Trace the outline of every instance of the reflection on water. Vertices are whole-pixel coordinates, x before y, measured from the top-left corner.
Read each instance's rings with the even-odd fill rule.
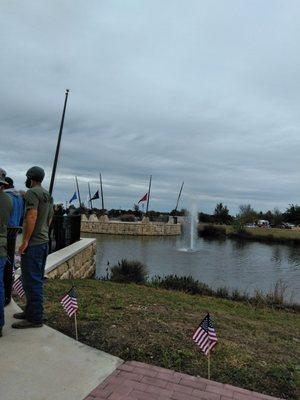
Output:
[[[197,239],[196,252],[182,251],[177,251],[186,247],[186,243],[181,238],[173,237],[148,237],[128,236],[94,235],[86,235],[84,236],[96,237],[98,246],[97,259],[97,276],[105,276],[108,262],[113,265],[123,258],[140,261],[147,265],[150,276],[173,274],[184,276],[189,275],[214,287],[226,286],[231,289],[236,289],[253,294],[256,288],[266,293],[273,288],[278,279],[282,279],[288,287],[287,299],[300,303],[300,248],[296,246],[290,246],[275,244],[271,245],[253,242],[229,240],[205,240],[201,238]]]

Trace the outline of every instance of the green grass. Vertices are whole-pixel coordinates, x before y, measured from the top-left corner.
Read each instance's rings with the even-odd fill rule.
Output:
[[[150,363],[194,375],[207,376],[207,360],[192,341],[191,337],[196,327],[207,311],[212,314],[219,341],[212,358],[212,379],[268,394],[296,400],[299,385],[300,351],[300,314],[289,310],[277,310],[266,307],[256,308],[248,304],[210,297],[194,296],[185,293],[132,284],[120,284],[107,281],[79,280],[75,282],[78,293],[79,311],[78,315],[79,331],[79,340],[92,346],[120,357],[126,360],[135,360]],[[49,325],[69,335],[74,337],[73,320],[68,318],[62,309],[58,299],[70,288],[70,281],[47,281],[45,288],[45,310]]]

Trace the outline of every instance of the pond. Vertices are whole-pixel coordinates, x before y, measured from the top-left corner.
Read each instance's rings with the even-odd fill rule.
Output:
[[[147,266],[150,278],[156,275],[162,276],[170,274],[176,274],[180,276],[191,276],[215,288],[227,286],[231,290],[235,289],[252,294],[258,289],[266,293],[273,289],[276,282],[281,279],[287,286],[286,300],[300,304],[300,248],[296,246],[291,246],[275,244],[265,244],[247,241],[240,242],[228,239],[222,241],[214,240],[205,240],[201,238],[196,239],[194,252],[186,251],[186,244],[181,237],[151,237],[129,236],[84,234],[85,237],[97,237],[97,264],[96,277],[105,277],[108,263],[111,267],[123,258],[140,261]]]

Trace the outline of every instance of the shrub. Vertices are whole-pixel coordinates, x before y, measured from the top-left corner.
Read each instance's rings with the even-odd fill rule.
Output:
[[[245,301],[249,300],[249,295],[247,295],[247,293],[242,294],[238,289],[234,289],[231,294],[230,298],[232,299],[230,300],[237,301]]]
[[[246,232],[245,225],[242,219],[241,218],[237,218],[232,222],[233,231],[238,234],[245,234]]]
[[[121,262],[111,268],[111,280],[115,282],[123,282],[145,283],[148,275],[147,269],[145,265],[137,261],[129,261],[125,259],[122,259]]]
[[[287,285],[280,279],[274,284],[274,289],[269,291],[269,292],[266,296],[266,302],[271,305],[283,306],[285,301],[285,294],[287,289]]]
[[[153,285],[167,289],[174,290],[178,290],[186,292],[193,294],[207,295],[211,295],[213,291],[209,286],[204,283],[200,282],[196,280],[190,276],[184,277],[180,277],[176,275],[169,275],[162,278],[160,277],[155,277],[152,281]]]
[[[119,219],[124,222],[135,222],[135,216],[132,214],[124,214],[122,215],[121,215]]]
[[[230,295],[229,290],[227,287],[222,287],[218,288],[215,292],[216,297],[224,298],[226,299],[230,299]]]
[[[218,238],[222,237],[226,237],[226,228],[221,226],[209,225],[204,225],[203,229],[200,232],[201,236],[206,237],[218,237]]]
[[[257,289],[256,291],[255,289],[254,297],[251,297],[251,302],[258,306],[266,305],[266,297],[262,292],[262,291]]]

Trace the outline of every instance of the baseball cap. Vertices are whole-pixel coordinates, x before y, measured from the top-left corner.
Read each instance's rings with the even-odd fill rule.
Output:
[[[13,187],[14,186],[14,182],[13,179],[7,176],[5,177],[5,181],[6,181],[8,185]]]
[[[42,182],[44,178],[45,174],[43,168],[37,166],[33,166],[27,171],[26,176],[27,178],[38,182]]]
[[[8,185],[6,181],[5,182],[6,172],[4,169],[0,168],[0,184],[4,185]]]

